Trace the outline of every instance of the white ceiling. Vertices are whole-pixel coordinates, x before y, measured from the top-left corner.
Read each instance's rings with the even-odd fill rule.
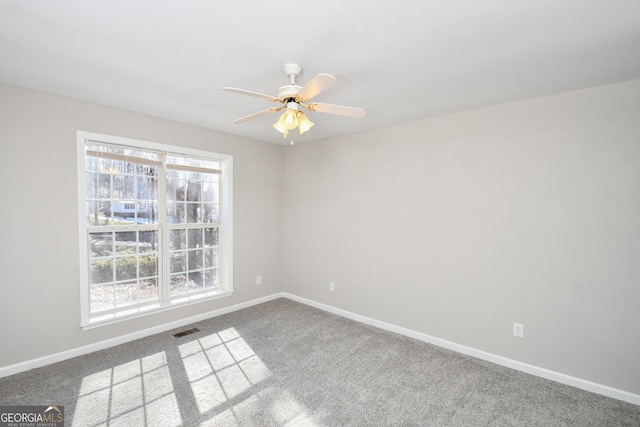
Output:
[[[305,135],[292,134],[296,143],[320,139],[483,106],[640,78],[640,1],[636,0],[440,0],[334,0],[289,2],[262,0],[228,1],[198,0],[0,0],[0,82],[90,101],[279,144],[290,142],[270,126],[277,120],[277,113],[239,126],[233,120],[276,105],[265,100],[221,91],[222,86],[232,86],[273,95],[289,81],[281,67],[288,62],[300,63],[304,67],[298,83],[304,84],[318,73],[330,73],[339,79],[334,87],[316,97],[314,101],[362,107],[368,111],[363,120],[318,113],[307,113],[317,125]]]

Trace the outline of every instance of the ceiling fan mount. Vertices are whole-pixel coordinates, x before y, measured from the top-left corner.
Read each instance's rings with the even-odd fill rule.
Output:
[[[337,80],[331,74],[318,74],[304,86],[297,85],[295,79],[302,73],[302,66],[294,63],[284,64],[283,70],[290,79],[290,83],[279,88],[277,97],[247,90],[229,87],[222,87],[223,91],[242,94],[261,98],[282,104],[281,106],[272,108],[235,120],[238,125],[286,108],[285,112],[273,127],[287,136],[288,131],[298,127],[301,134],[307,132],[314,124],[305,116],[299,107],[304,107],[311,111],[331,114],[354,118],[365,117],[366,111],[361,108],[321,103],[308,103],[312,98],[334,85]]]
[[[290,77],[293,82],[293,78],[298,77],[302,71],[302,66],[298,64],[292,63],[288,63],[283,66],[283,69],[286,75]]]

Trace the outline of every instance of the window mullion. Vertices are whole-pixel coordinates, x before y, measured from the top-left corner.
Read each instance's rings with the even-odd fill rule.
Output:
[[[160,263],[159,268],[160,272],[159,276],[159,301],[161,306],[169,304],[169,296],[170,276],[169,272],[170,266],[170,249],[169,228],[167,224],[167,178],[166,151],[160,154],[161,165],[158,171],[158,186],[157,190],[158,208],[158,221],[160,229]]]

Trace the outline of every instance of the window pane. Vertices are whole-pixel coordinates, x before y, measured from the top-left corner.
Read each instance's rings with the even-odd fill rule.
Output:
[[[98,189],[97,189],[99,197],[103,199],[110,199],[112,194],[111,187],[111,174],[99,173],[98,176]]]
[[[157,254],[148,254],[138,257],[138,269],[139,273],[138,277],[142,278],[153,277],[158,277],[158,259]]]
[[[138,248],[139,252],[143,252],[156,251],[157,249],[158,240],[157,235],[157,231],[141,231],[139,234],[139,241]]]
[[[218,186],[217,182],[205,182],[203,188],[203,196],[202,200],[205,202],[217,203],[219,199]]]
[[[159,301],[159,287],[157,278],[152,278],[150,279],[141,280],[139,284],[139,298],[140,302],[149,301]]]
[[[186,272],[186,253],[181,251],[182,252],[175,252],[171,253],[170,272],[173,273]]]
[[[218,228],[206,228],[204,231],[204,243],[206,247],[218,246]]]
[[[187,222],[187,213],[186,204],[182,202],[176,204],[176,218],[177,218],[176,222],[179,223],[183,224]]]
[[[187,252],[188,266],[188,270],[194,270],[203,268],[203,250],[191,250]]]
[[[200,193],[201,189],[201,185],[200,181],[191,179],[187,183],[187,201],[201,201]],[[190,174],[192,178],[197,178],[200,174]]]
[[[115,263],[116,261],[116,281],[121,281],[135,279],[137,276],[137,256],[126,256],[124,257],[117,257]]]
[[[198,290],[202,288],[203,286],[203,276],[202,272],[198,271],[196,272],[189,272],[188,275],[188,284],[191,290]]]
[[[144,175],[157,177],[159,168],[155,165],[149,164],[145,164],[141,162],[136,163],[135,173],[139,175]],[[159,160],[157,153],[153,153],[151,160],[155,161]]]
[[[102,158],[100,159],[95,159],[97,160],[95,165],[96,169],[95,170],[102,172],[111,170],[111,160]]]
[[[181,202],[168,202],[167,207],[167,219],[170,224],[182,224],[186,223],[185,212],[186,211],[185,204]]]
[[[217,273],[217,269],[207,269],[209,270],[205,270],[205,287],[210,288],[214,288],[218,287]]]
[[[116,307],[119,307],[134,304],[138,302],[138,285],[137,281],[133,281],[125,283],[120,283],[115,286],[116,303]]]
[[[116,253],[121,254],[136,253],[137,240],[135,231],[130,232],[116,232]]]
[[[96,201],[88,201],[86,204],[86,224],[96,226],[100,225],[99,203]]]
[[[90,200],[86,202],[86,225],[91,226],[97,226],[112,225],[111,215],[110,202],[101,201],[95,200]]]
[[[189,229],[188,232],[188,248],[192,249],[194,248],[198,248],[203,246],[202,241],[202,230],[200,229]]]
[[[98,183],[98,178],[96,173],[91,173],[89,172],[85,174],[85,178],[87,194],[87,198],[92,198],[97,197],[98,191],[97,193]]]
[[[113,176],[113,199],[126,199],[128,200],[135,199],[135,181],[133,176],[125,175],[118,174]]]
[[[157,215],[157,203],[153,202],[139,202],[139,207],[136,213],[137,218],[135,222],[138,224],[156,224],[158,220]]]
[[[179,230],[172,230],[170,234],[170,247],[173,251],[173,249],[186,249],[186,230],[181,229]]]
[[[100,201],[98,204],[98,221],[99,225],[110,225],[114,222],[112,221],[111,202],[109,201]]]
[[[166,192],[167,202],[171,202],[176,201],[176,196],[175,187],[174,189],[175,184],[173,180],[171,180],[167,179],[167,187]]]
[[[201,222],[200,203],[186,203],[186,223],[194,224]]]
[[[218,248],[209,248],[211,249],[206,249],[204,252],[205,259],[204,260],[204,267],[206,268],[217,267],[218,265]]]
[[[138,186],[137,198],[141,200],[153,200],[157,199],[157,181],[156,176],[157,172],[154,167],[151,175],[146,175],[138,176],[137,179]]]
[[[124,173],[125,173],[126,169],[125,168],[125,162],[118,160],[113,160],[110,167],[111,173],[118,174],[118,175]],[[119,151],[121,150],[116,150]]]
[[[176,203],[174,202],[167,202],[167,209],[166,213],[167,217],[167,222],[171,224],[176,223],[177,223],[176,219]]]
[[[218,205],[213,203],[206,203],[202,205],[204,211],[202,217],[202,222],[207,223],[218,223]]]
[[[115,288],[116,287],[112,284],[108,285],[92,285],[90,288],[90,309],[92,313],[99,312],[97,311],[112,309],[114,308]]]
[[[101,256],[112,255],[113,253],[113,235],[110,231],[106,233],[91,233],[89,242],[90,248],[90,256],[95,257]]]
[[[168,200],[173,201],[186,201],[186,180],[182,179],[175,173],[169,173],[167,181],[167,196]]]
[[[94,172],[98,171],[99,163],[98,164],[98,159],[94,157],[87,157],[85,160],[85,170],[88,172]]]
[[[92,259],[90,262],[90,284],[96,284],[111,283],[114,281],[113,262],[113,258],[99,258],[97,259]]]
[[[189,286],[188,288],[186,273],[181,275],[175,275],[171,276],[170,289],[170,296],[172,297],[176,296],[181,295],[189,291]]]

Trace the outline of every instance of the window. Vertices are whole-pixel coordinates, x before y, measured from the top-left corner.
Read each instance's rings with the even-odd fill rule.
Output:
[[[230,295],[232,291],[232,156],[86,132],[78,132],[79,198],[81,277],[81,326],[89,327],[205,299]]]

